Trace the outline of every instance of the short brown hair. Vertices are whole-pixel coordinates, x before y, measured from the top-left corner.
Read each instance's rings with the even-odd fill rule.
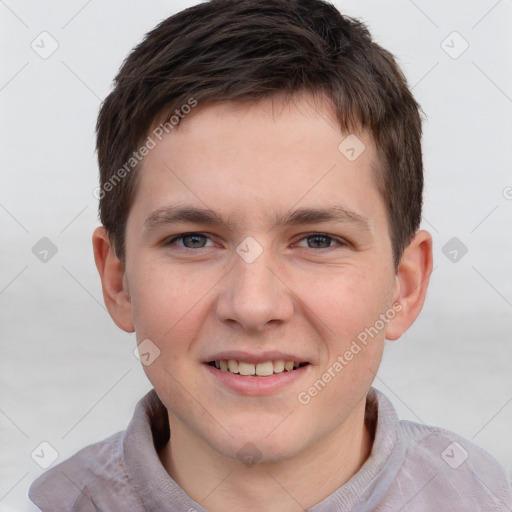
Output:
[[[158,119],[173,129],[170,119],[192,100],[201,104],[223,101],[256,100],[278,93],[292,94],[302,92],[324,95],[331,102],[343,131],[352,133],[359,127],[369,130],[377,149],[381,170],[377,181],[386,205],[395,266],[419,227],[422,207],[423,175],[420,108],[408,88],[405,77],[391,54],[373,41],[366,26],[359,21],[343,15],[332,5],[322,0],[212,0],[184,10],[166,19],[153,29],[127,57],[114,81],[115,87],[102,104],[97,123],[97,150],[100,173],[100,220],[108,232],[118,259],[125,261],[125,227],[137,184],[137,162],[133,155],[144,143]]]

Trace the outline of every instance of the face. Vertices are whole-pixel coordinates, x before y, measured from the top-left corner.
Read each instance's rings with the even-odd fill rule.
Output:
[[[385,335],[397,312],[393,307],[398,290],[384,202],[376,186],[377,156],[371,138],[364,132],[349,140],[355,151],[339,145],[350,134],[341,132],[328,105],[305,95],[286,102],[276,97],[253,103],[228,103],[199,107],[179,128],[161,140],[146,158],[127,225],[124,285],[129,295],[129,314],[140,343],[147,339],[155,361],[143,368],[169,412],[171,429],[202,440],[221,455],[236,458],[247,442],[257,447],[264,460],[272,461],[289,458],[312,447],[345,428],[364,407],[365,398],[381,359]]]

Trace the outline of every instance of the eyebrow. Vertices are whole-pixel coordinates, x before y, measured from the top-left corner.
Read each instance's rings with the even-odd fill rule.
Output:
[[[279,226],[290,225],[313,224],[329,221],[352,224],[364,230],[370,231],[370,221],[365,217],[355,212],[338,205],[326,208],[299,208],[290,212],[282,213],[272,216],[272,226],[269,231],[273,230]],[[212,226],[224,226],[231,230],[230,223],[223,220],[221,215],[216,211],[206,208],[200,208],[189,206],[180,206],[170,205],[155,210],[144,220],[144,231],[152,231],[168,225],[179,223],[194,223]]]

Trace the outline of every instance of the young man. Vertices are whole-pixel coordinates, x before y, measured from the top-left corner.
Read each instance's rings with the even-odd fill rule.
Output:
[[[100,210],[102,225],[93,235],[95,260],[101,277],[105,302],[116,325],[136,334],[143,367],[154,389],[140,401],[127,430],[86,448],[41,476],[30,488],[30,498],[45,511],[299,511],[512,511],[512,489],[503,468],[480,448],[447,430],[399,420],[388,398],[371,386],[379,366],[385,339],[397,339],[411,326],[422,308],[432,267],[431,236],[419,229],[423,189],[420,112],[392,55],[373,42],[366,28],[321,0],[212,0],[174,15],[158,25],[128,57],[98,115],[97,146],[101,177]]]

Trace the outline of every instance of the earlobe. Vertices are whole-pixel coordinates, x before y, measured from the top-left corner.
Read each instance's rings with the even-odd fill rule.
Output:
[[[432,248],[432,237],[427,231],[419,230],[408,247],[404,250],[396,276],[397,281],[395,289],[394,303],[400,303],[401,309],[392,321],[388,324],[385,335],[387,339],[394,340],[399,338],[413,323],[418,316],[423,306],[425,299],[433,263]]]
[[[135,332],[132,316],[131,303],[127,280],[123,263],[116,256],[105,227],[97,227],[94,232],[92,239],[95,262],[101,279],[103,295],[105,304],[113,320],[117,326],[127,332]]]

